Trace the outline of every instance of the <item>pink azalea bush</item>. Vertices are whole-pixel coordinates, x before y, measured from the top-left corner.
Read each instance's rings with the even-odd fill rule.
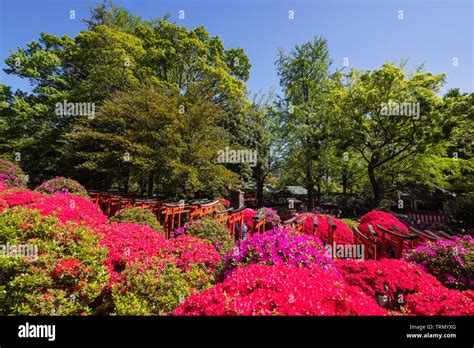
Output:
[[[134,263],[138,262],[145,266],[149,263],[153,263],[154,258],[165,260],[167,262],[173,262],[175,266],[185,270],[189,269],[192,264],[199,265],[203,267],[210,272],[215,272],[220,261],[220,256],[210,243],[201,239],[188,235],[182,235],[176,238],[168,240],[159,232],[145,225],[140,225],[132,223],[112,223],[104,229],[105,238],[102,240],[102,244],[108,248],[109,254],[107,265],[110,270],[112,283],[121,279],[120,273],[129,266]]]
[[[82,197],[89,198],[87,191],[81,184],[74,180],[68,178],[62,177],[55,177],[51,179],[44,182],[36,188],[36,191],[46,194],[65,193],[73,194]]]
[[[454,316],[474,316],[474,293],[472,290],[463,292],[440,287],[435,287],[422,292],[411,294],[406,297],[406,308],[411,315],[429,316],[433,315]]]
[[[295,234],[286,228],[276,228],[267,232],[255,234],[240,242],[236,248],[228,252],[225,258],[226,269],[230,271],[237,267],[255,263],[270,265],[289,265],[301,267],[312,268],[318,267],[321,268],[331,267],[331,259],[326,256],[326,250],[319,238],[315,236]]]
[[[43,200],[45,197],[43,194],[26,189],[12,189],[0,193],[0,198],[6,202],[9,207],[22,206],[27,206]]]
[[[370,260],[365,261],[343,260],[334,260],[335,267],[348,284],[359,288],[367,294],[382,301],[383,305],[396,313],[420,315],[474,315],[473,303],[469,304],[466,295],[458,291],[450,290],[445,287],[433,276],[427,273],[419,266],[402,260],[390,259],[383,259],[378,261]],[[417,302],[423,298],[422,304]]]
[[[97,205],[85,198],[67,193],[62,194],[52,194],[54,195],[44,197],[44,199],[34,201],[28,206],[32,209],[38,210],[41,214],[49,216],[52,215],[56,216],[62,223],[66,224],[70,222],[73,222],[93,227],[98,227],[108,222],[108,220]]]
[[[328,243],[329,241],[330,226],[327,220],[328,217],[331,217],[332,221],[337,227],[334,233],[333,237],[336,244],[354,244],[354,236],[352,231],[348,225],[340,220],[332,216],[323,214],[317,214],[307,213],[300,216],[301,217],[306,217],[303,227],[303,233],[307,234],[311,234],[315,233],[324,243]],[[317,229],[314,229],[314,219],[315,215],[317,218],[318,225]]]
[[[276,210],[270,208],[264,207],[258,210],[261,212],[265,215],[266,223],[268,225],[273,226],[273,227],[278,225],[279,224],[281,220]]]
[[[247,208],[243,210],[244,222],[245,225],[251,230],[253,226],[253,217],[257,215],[257,213],[255,210],[248,208]]]
[[[306,218],[303,224],[303,228],[302,232],[307,235],[314,235],[316,231],[315,232],[314,225],[314,217],[318,216],[316,215],[318,214],[308,213],[304,213],[306,214],[301,214],[299,217],[301,218],[306,217]]]
[[[393,230],[392,224],[394,225],[399,229],[405,232],[409,232],[408,228],[397,218],[393,215],[382,211],[373,210],[360,218],[360,223],[357,228],[366,235],[370,235],[369,227],[367,226],[372,225],[372,226],[376,232],[380,233],[382,231],[376,226],[380,226],[385,229],[389,230]]]
[[[434,242],[426,242],[407,253],[406,260],[416,263],[429,273],[433,275],[448,288],[463,290],[474,289],[474,269],[473,265],[474,245],[474,240],[471,236],[467,235],[462,237],[453,237],[453,241],[442,240]]]
[[[276,265],[272,266],[255,264],[244,267],[239,267],[223,282],[209,289],[190,296],[175,310],[174,315],[329,315],[383,315],[387,312],[377,305],[374,300],[362,292],[347,285],[338,275],[327,269],[319,268],[309,269],[283,265]]]
[[[373,210],[368,213],[364,215],[360,218],[360,224],[364,224],[372,221],[383,220],[389,220],[400,221],[395,216],[389,213],[381,211],[375,210]]]
[[[0,182],[0,193],[5,191],[9,189],[8,185],[5,182],[1,181]]]
[[[179,305],[180,301],[194,292],[209,288],[215,280],[215,277],[221,258],[210,242],[185,234],[169,240],[165,239],[161,233],[147,226],[130,223],[112,223],[104,229],[105,238],[101,242],[109,251],[107,265],[111,274],[110,283],[110,291],[112,299],[113,313],[120,315],[152,315],[157,314],[164,315],[169,314]]]
[[[108,219],[102,212],[98,206],[86,198],[74,195],[68,193],[62,194],[45,195],[39,192],[23,189],[12,189],[0,193],[0,200],[7,204],[1,203],[6,207],[11,207],[22,206],[37,210],[43,215],[47,216],[54,215],[64,224],[72,222],[94,227],[107,223]]]
[[[0,198],[0,213],[4,211],[3,210],[9,207],[8,203],[2,198]]]
[[[191,265],[197,265],[201,266],[206,270],[214,274],[219,269],[221,258],[221,256],[209,241],[189,235],[183,235],[171,240],[170,239],[169,254],[175,261],[175,265],[183,270],[187,270],[191,268]]]
[[[0,159],[0,183],[2,183],[9,188],[25,188],[25,175],[21,168],[15,163],[4,159]]]
[[[111,223],[102,230],[105,236],[102,243],[109,251],[106,264],[110,271],[111,277],[111,282],[113,283],[121,279],[120,273],[128,266],[136,261],[141,261],[145,262],[154,257],[165,257],[165,252],[168,245],[168,242],[162,234],[146,225],[140,225],[133,223]]]

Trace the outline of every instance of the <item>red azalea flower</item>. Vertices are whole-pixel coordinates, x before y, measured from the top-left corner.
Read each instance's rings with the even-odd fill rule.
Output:
[[[402,260],[390,259],[359,261],[334,259],[335,266],[347,283],[358,288],[374,298],[382,298],[388,308],[398,311],[403,307],[412,314],[419,315],[444,315],[449,312],[461,315],[473,314],[472,301],[461,292],[447,289],[433,276],[425,272],[417,265]]]
[[[110,283],[115,283],[122,279],[120,273],[127,267],[134,263],[140,263],[144,268],[154,264],[153,259],[157,258],[165,262],[172,262],[182,269],[187,270],[191,264],[203,265],[212,271],[216,269],[221,259],[220,255],[210,243],[199,238],[188,235],[184,235],[168,240],[159,232],[145,225],[140,225],[132,223],[112,223],[103,230],[104,234],[104,238],[101,243],[109,249],[107,264],[111,273]]]
[[[271,266],[254,264],[243,268],[238,268],[226,279],[212,288],[190,296],[173,314],[178,315],[386,315],[387,313],[384,309],[377,305],[375,301],[360,290],[352,288],[338,275],[330,271],[319,268],[312,269],[300,268],[289,266]]]
[[[305,216],[307,217],[304,223],[303,228],[303,233],[308,234],[315,234],[325,243],[329,243],[329,236],[330,226],[327,220],[330,216],[332,220],[337,227],[334,233],[333,237],[336,244],[354,244],[354,239],[353,232],[347,224],[336,218],[332,216],[323,214],[317,214],[308,213],[300,215],[301,217]],[[315,215],[317,217],[318,225],[317,229],[313,229]]]
[[[102,212],[98,206],[86,198],[66,193],[62,194],[56,194],[48,196],[29,205],[29,208],[39,210],[41,214],[46,216],[53,215],[57,217],[62,223],[67,224],[71,222],[87,225],[93,227],[98,227],[103,224],[107,223],[108,219]],[[36,193],[40,195],[44,197],[42,194]]]
[[[75,276],[79,274],[84,268],[79,259],[62,259],[56,267],[52,273],[52,277],[57,277],[61,275],[68,275]]]
[[[28,206],[40,201],[44,199],[45,197],[43,194],[26,189],[13,189],[15,190],[10,190],[0,193],[0,198],[7,202],[9,207],[20,206]]]

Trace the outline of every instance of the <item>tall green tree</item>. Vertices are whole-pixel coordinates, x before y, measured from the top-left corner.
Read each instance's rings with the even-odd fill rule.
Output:
[[[255,184],[256,197],[257,207],[264,207],[264,188],[268,178],[278,170],[281,165],[281,161],[279,148],[281,145],[281,140],[278,135],[279,131],[278,116],[273,107],[274,95],[272,91],[267,95],[261,94],[256,94],[251,98],[252,102],[248,110],[250,121],[248,124],[250,125],[249,132],[251,136],[246,144],[250,148],[257,152],[257,163],[252,169],[252,179]]]
[[[304,174],[304,183],[308,191],[308,208],[312,209],[314,205],[314,193],[315,181],[319,186],[322,175],[323,167],[322,153],[327,136],[325,119],[329,116],[329,111],[326,106],[325,97],[328,88],[329,70],[331,63],[326,39],[322,37],[315,37],[313,41],[304,44],[300,46],[296,45],[293,51],[287,54],[280,50],[277,65],[280,82],[284,92],[280,105],[282,119],[281,124],[287,131],[286,137],[288,141],[288,156],[295,155],[301,159],[293,162],[297,167],[302,167]],[[313,166],[316,161],[316,168]]]
[[[373,196],[373,206],[379,205],[391,183],[403,180],[405,176],[413,178],[416,173],[416,165],[423,158],[425,165],[432,156],[442,153],[454,127],[455,120],[442,112],[443,100],[437,95],[444,81],[444,75],[434,75],[428,72],[418,71],[412,74],[405,73],[404,67],[386,63],[379,69],[362,72],[353,70],[347,74],[345,109],[343,113],[346,120],[340,124],[350,129],[351,139],[351,147],[357,151],[363,159]],[[433,163],[431,175],[442,172],[442,166],[437,166]]]
[[[216,153],[229,145],[229,135],[223,128],[218,126],[219,120],[224,114],[214,105],[180,95],[177,91],[155,86],[149,83],[143,83],[125,92],[119,92],[110,100],[105,102],[93,120],[85,119],[75,132],[68,135],[64,154],[68,161],[74,165],[74,171],[88,186],[102,189],[114,182],[118,188],[127,190],[131,188],[144,190],[150,196],[157,192],[172,198],[178,198],[204,192],[215,194],[224,193],[238,183],[238,176],[216,161]]]
[[[155,85],[174,90],[192,100],[197,100],[217,106],[228,116],[219,121],[232,137],[232,142],[238,142],[246,127],[232,127],[236,124],[244,124],[243,110],[246,106],[244,81],[249,77],[250,62],[241,48],[226,49],[219,37],[211,37],[203,27],[190,30],[169,22],[167,17],[144,21],[123,8],[111,4],[99,6],[92,10],[91,18],[86,20],[87,28],[73,38],[67,36],[59,37],[49,34],[42,33],[39,40],[31,42],[24,48],[17,48],[6,60],[6,72],[29,80],[33,88],[31,94],[21,93],[7,101],[8,117],[3,128],[16,131],[6,131],[2,147],[11,152],[15,151],[24,154],[23,160],[31,177],[39,181],[46,176],[61,174],[67,162],[61,158],[65,135],[76,131],[76,127],[81,126],[81,115],[55,113],[55,105],[59,102],[94,103],[97,110],[108,100],[120,92],[133,88],[140,81],[151,81]]]

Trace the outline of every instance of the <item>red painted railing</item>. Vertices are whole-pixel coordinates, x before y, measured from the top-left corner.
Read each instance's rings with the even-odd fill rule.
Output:
[[[232,236],[236,239],[241,239],[243,234],[243,222],[244,218],[243,211],[245,207],[237,209],[228,209],[224,211],[217,211],[220,204],[218,200],[202,202],[197,202],[192,204],[188,204],[183,202],[175,203],[167,203],[156,200],[141,199],[133,197],[133,195],[116,193],[106,193],[91,191],[89,194],[93,202],[99,205],[104,214],[110,217],[114,216],[119,210],[130,207],[134,207],[152,210],[165,231],[167,238],[171,237],[169,233],[183,226],[186,222],[206,217],[218,220],[227,226]],[[261,220],[258,220],[257,225],[262,233]],[[253,229],[250,233],[254,233]]]
[[[230,208],[224,211],[218,211],[219,200],[187,204],[183,202],[177,203],[166,203],[155,200],[148,200],[136,198],[131,194],[113,193],[89,192],[92,201],[100,206],[103,212],[110,218],[121,209],[132,207],[153,210],[169,239],[171,232],[181,227],[188,221],[205,217],[214,219],[226,225],[233,238],[237,240],[243,238],[244,218],[244,206],[237,209]],[[369,225],[369,232],[364,233],[356,228],[353,228],[355,244],[364,245],[364,259],[397,258],[402,258],[407,250],[413,248],[426,241],[434,241],[442,239],[452,239],[449,235],[441,231],[434,232],[428,231],[420,231],[412,227],[409,232],[403,231],[393,224],[389,230],[378,225],[374,226]],[[253,226],[248,226],[247,235],[264,232],[266,219],[264,213],[260,212],[253,219]],[[444,217],[438,213],[414,213],[406,213],[410,218],[436,222],[444,221]],[[307,217],[300,218],[296,215],[290,219],[282,222],[282,226],[289,227],[301,233]],[[338,226],[333,222],[332,217],[326,217],[329,227],[328,244],[332,246],[334,242],[334,234]],[[313,235],[318,226],[318,217],[313,217]]]

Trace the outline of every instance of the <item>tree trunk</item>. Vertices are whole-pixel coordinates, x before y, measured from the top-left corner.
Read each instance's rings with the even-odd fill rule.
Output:
[[[372,189],[373,195],[373,205],[375,208],[379,206],[380,202],[381,202],[382,194],[379,183],[377,182],[374,171],[374,167],[373,166],[369,164],[368,169],[368,174]]]
[[[317,195],[316,193],[317,198],[317,202],[318,206],[321,206],[322,194],[322,190],[321,179],[319,176],[316,183],[317,187]]]
[[[264,186],[264,180],[262,176],[260,175],[259,174],[257,181],[256,193],[257,207],[260,208],[264,206],[264,190],[263,192]]]
[[[347,168],[345,165],[342,172],[342,210],[344,215],[347,215],[348,210],[347,207],[347,200],[348,200],[347,196],[348,184],[348,179]]]
[[[347,174],[347,168],[345,167],[343,168],[342,177],[342,192],[344,197],[346,196],[347,192],[348,181]]]
[[[148,197],[152,198],[151,197],[153,196],[154,176],[153,172],[150,172],[148,178]]]
[[[306,178],[308,201],[308,211],[311,212],[314,207],[314,186],[312,176],[312,143],[310,138],[306,139],[306,143],[308,147],[306,153]],[[310,98],[309,95],[309,88],[303,80],[303,103],[307,106],[309,103]],[[309,126],[308,114],[306,116],[305,125]],[[306,107],[305,112],[307,112]]]
[[[128,192],[129,190],[129,177],[130,177],[129,173],[127,173],[126,178],[124,181],[124,192]]]
[[[140,196],[143,197],[144,197],[145,189],[145,182],[143,176],[143,174],[140,178]]]
[[[312,211],[314,207],[314,187],[312,178],[311,157],[309,157],[307,164],[306,177],[307,191],[308,207],[308,211]]]

